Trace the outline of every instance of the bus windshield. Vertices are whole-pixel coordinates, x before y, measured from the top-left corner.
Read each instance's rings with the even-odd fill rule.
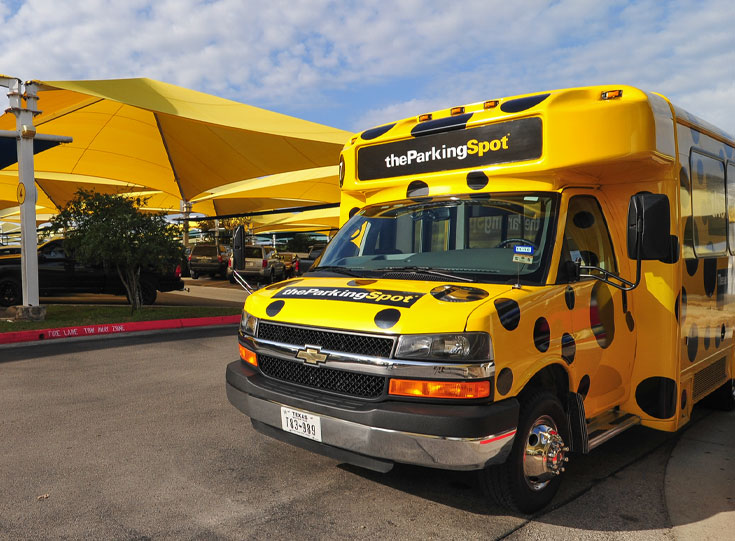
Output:
[[[505,193],[439,197],[422,200],[406,200],[365,207],[345,224],[328,246],[312,272],[330,273],[373,278],[378,277],[507,283],[518,280],[525,284],[543,284],[548,269],[555,226],[558,195],[553,193]]]

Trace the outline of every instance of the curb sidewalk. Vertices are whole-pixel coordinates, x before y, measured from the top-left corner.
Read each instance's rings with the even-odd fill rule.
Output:
[[[220,316],[132,322],[89,325],[58,328],[40,329],[0,333],[0,347],[7,345],[34,342],[42,342],[53,340],[115,335],[127,333],[216,326],[235,325],[240,322],[240,314],[230,316]]]

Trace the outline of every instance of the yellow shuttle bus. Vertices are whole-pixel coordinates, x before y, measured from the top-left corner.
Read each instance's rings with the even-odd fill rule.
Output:
[[[549,503],[558,488],[566,462],[636,424],[672,432],[688,422],[694,404],[706,398],[728,409],[734,406],[733,292],[735,240],[735,140],[720,130],[677,107],[661,95],[626,86],[565,89],[485,101],[401,120],[359,133],[344,147],[340,160],[342,226],[308,274],[258,290],[246,299],[239,334],[240,359],[227,367],[227,394],[232,404],[250,417],[255,428],[267,435],[346,462],[385,472],[396,462],[455,470],[478,470],[490,496],[507,507],[530,513]]]

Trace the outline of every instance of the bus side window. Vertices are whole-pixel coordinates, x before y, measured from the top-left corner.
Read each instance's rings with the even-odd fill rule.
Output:
[[[569,279],[567,263],[580,259],[583,265],[595,266],[617,274],[617,268],[607,225],[604,216],[597,200],[591,196],[574,196],[569,202],[566,222],[564,228],[564,232],[561,257],[557,277],[557,283],[566,283]]]

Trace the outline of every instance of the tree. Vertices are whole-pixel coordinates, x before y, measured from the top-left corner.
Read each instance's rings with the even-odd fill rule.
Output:
[[[109,270],[115,270],[126,289],[132,312],[139,309],[142,303],[142,292],[140,278],[141,269],[149,269],[165,273],[182,260],[184,248],[176,238],[176,228],[167,222],[162,214],[141,212],[136,206],[141,204],[140,197],[136,200],[119,195],[103,194],[80,189],[52,221],[53,230],[65,230],[65,249],[74,254],[75,260],[88,265],[102,265]]]

